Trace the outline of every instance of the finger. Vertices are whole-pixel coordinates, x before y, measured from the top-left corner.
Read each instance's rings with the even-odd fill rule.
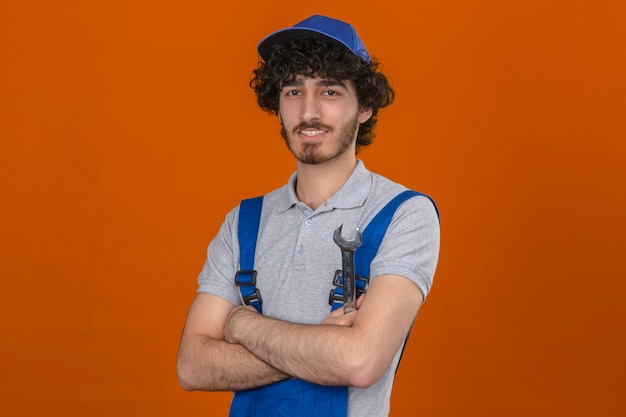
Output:
[[[359,309],[365,297],[365,294],[362,294],[362,295],[358,297],[355,304],[357,310],[358,309]]]

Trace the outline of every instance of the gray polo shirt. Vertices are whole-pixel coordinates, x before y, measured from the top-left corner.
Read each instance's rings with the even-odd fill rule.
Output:
[[[356,227],[363,230],[375,215],[394,197],[406,188],[366,169],[361,160],[349,179],[337,193],[314,211],[298,200],[295,194],[296,173],[292,176],[287,184],[265,196],[256,250],[255,267],[257,274],[257,285],[263,300],[263,315],[297,323],[318,324],[330,313],[329,296],[334,272],[341,268],[341,251],[333,240],[333,232],[340,223],[347,238]],[[400,275],[414,282],[426,297],[431,287],[439,252],[439,222],[433,205],[427,197],[419,196],[408,200],[398,208],[376,255],[370,266],[370,279],[387,274]],[[228,214],[217,235],[209,246],[207,259],[198,279],[199,291],[214,294],[236,305],[241,305],[241,296],[233,281],[239,266],[239,248],[237,235],[238,211],[237,206]],[[353,416],[383,416],[388,414],[390,393],[395,369],[399,356],[400,350],[384,377],[368,390],[350,388],[349,414]]]

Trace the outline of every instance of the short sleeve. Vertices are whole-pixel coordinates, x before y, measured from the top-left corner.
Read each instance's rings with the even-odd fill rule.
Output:
[[[414,282],[421,290],[425,299],[430,291],[438,262],[440,245],[440,227],[438,213],[433,203],[427,196],[418,196],[409,199],[398,208],[389,226],[378,251],[371,264],[370,275],[373,279],[378,276],[390,274],[402,276]]]
[[[239,291],[234,282],[236,272],[239,268],[239,247],[237,239],[237,231],[238,207],[228,213],[217,234],[208,246],[207,253],[207,257],[202,270],[198,278],[198,292],[204,292],[212,294],[222,298],[236,305],[241,305]]]

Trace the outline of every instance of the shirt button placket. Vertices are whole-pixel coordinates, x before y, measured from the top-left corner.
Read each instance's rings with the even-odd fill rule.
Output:
[[[305,268],[305,264],[304,260],[306,256],[304,255],[305,251],[303,240],[306,241],[306,236],[310,234],[310,232],[307,232],[306,228],[301,230],[300,235],[296,244],[294,256],[294,270],[302,270]],[[312,219],[308,218],[304,222],[304,226],[309,226],[313,223]]]

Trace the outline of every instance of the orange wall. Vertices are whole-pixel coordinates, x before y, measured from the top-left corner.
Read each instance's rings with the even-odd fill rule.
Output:
[[[186,393],[177,386],[175,367],[177,343],[208,244],[227,211],[242,198],[257,195],[281,185],[295,167],[278,134],[277,121],[258,110],[247,81],[256,62],[255,45],[266,34],[317,12],[353,21],[371,52],[379,58],[397,91],[397,103],[382,111],[376,143],[361,154],[369,168],[435,197],[442,213],[442,253],[435,285],[412,334],[392,399],[392,416],[622,416],[626,414],[625,250],[626,174],[626,9],[623,1],[379,1],[285,2],[264,3],[224,2],[219,8],[203,1],[4,1],[0,5],[0,281],[0,400],[3,414],[14,416],[169,416],[226,415],[229,393]]]

